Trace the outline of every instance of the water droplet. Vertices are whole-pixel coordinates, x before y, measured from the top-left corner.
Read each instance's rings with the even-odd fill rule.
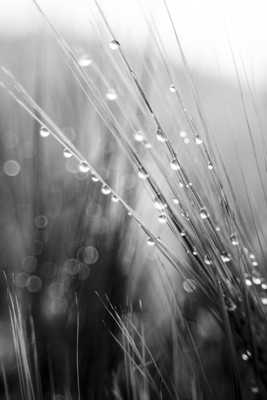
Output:
[[[111,198],[111,200],[115,203],[119,202],[119,199],[114,193]]]
[[[40,129],[40,133],[39,131],[41,137],[45,138],[49,136],[50,134],[49,130],[45,127],[43,125]]]
[[[89,54],[84,54],[79,57],[78,62],[81,67],[87,67],[92,64],[92,61],[88,55]]]
[[[68,159],[72,157],[73,154],[72,153],[68,148],[65,148],[63,151],[63,156]]]
[[[153,247],[151,246],[155,246],[155,242],[150,236],[147,240],[147,245]]]
[[[171,169],[175,171],[180,170],[180,165],[177,159],[173,159],[170,163],[170,165]]]
[[[195,249],[197,248],[193,248],[192,254],[195,256],[199,255],[198,254],[197,250]]]
[[[151,143],[146,141],[144,143],[144,147],[147,149],[151,149],[152,147]]]
[[[254,276],[253,275],[252,280],[255,285],[261,285],[262,281],[260,277],[258,276]]]
[[[172,200],[175,205],[179,205],[179,200],[177,198],[173,198]]]
[[[103,183],[101,190],[102,194],[107,195],[109,195],[111,192],[111,188],[108,186],[104,184]]]
[[[27,284],[26,284],[28,291],[32,293],[36,293],[36,292],[40,291],[41,287],[42,287],[42,283],[41,279],[37,276],[35,275],[31,275],[27,280]]]
[[[212,163],[210,162],[208,162],[208,168],[209,170],[213,170],[214,167]]]
[[[211,265],[212,263],[212,261],[210,257],[208,256],[210,255],[205,255],[204,258],[204,263],[207,265]]]
[[[106,98],[110,101],[113,101],[117,99],[118,97],[118,96],[115,90],[113,89],[109,89],[106,94]]]
[[[179,185],[179,187],[182,188],[184,187],[183,181],[182,183],[180,180]]]
[[[231,255],[229,253],[225,252],[222,252],[220,256],[222,261],[225,263],[229,263],[231,260]]]
[[[120,43],[116,40],[114,39],[109,42],[109,46],[111,50],[115,50],[119,49],[120,45]]]
[[[263,290],[267,290],[267,284],[266,283],[262,283],[261,286]]]
[[[191,292],[195,291],[196,287],[196,282],[194,280],[190,279],[186,279],[183,283],[183,289],[188,293],[193,293]]]
[[[138,176],[139,178],[144,180],[148,178],[149,176],[145,169],[141,167],[138,171]]]
[[[167,222],[167,215],[165,214],[160,214],[158,217],[158,221],[162,224],[168,223]]]
[[[134,137],[135,141],[140,142],[144,141],[145,138],[143,133],[140,129],[139,131],[135,132]]]
[[[196,135],[195,138],[195,142],[197,145],[201,145],[203,142],[203,141],[199,135]]]
[[[185,140],[183,140],[185,144],[189,144],[190,143],[190,139],[187,137],[185,138],[183,139]]]
[[[249,257],[251,260],[255,260],[256,258],[254,254],[252,252],[249,256]]]
[[[263,305],[267,305],[267,297],[263,297],[262,296],[261,301]]]
[[[221,232],[219,231],[221,230],[219,226],[216,226],[215,229],[217,232]]]
[[[252,262],[252,266],[257,267],[258,266],[258,262],[255,260],[253,261]]]
[[[252,286],[252,281],[248,278],[246,278],[245,281],[246,286],[249,286],[247,287]]]
[[[171,93],[175,93],[176,92],[176,88],[174,84],[171,84],[169,87],[169,89]]]
[[[167,141],[167,138],[163,132],[161,128],[158,128],[157,130],[156,137],[159,142],[163,143]]]
[[[233,246],[238,246],[239,242],[238,243],[237,235],[233,233],[233,234],[230,235],[230,239]]]
[[[209,217],[208,213],[206,209],[206,207],[205,209],[204,207],[200,209],[200,215],[201,219],[205,220],[206,219]]]
[[[92,173],[91,178],[93,182],[98,182],[99,180],[99,179],[94,173],[93,175]]]
[[[20,172],[21,168],[19,163],[17,161],[13,160],[9,160],[5,162],[3,168],[5,174],[11,177],[17,176]]]
[[[185,237],[186,235],[185,231],[181,231],[180,234],[182,237]]]
[[[83,173],[88,173],[90,169],[90,168],[87,162],[85,161],[81,161],[79,165],[79,171]]]
[[[187,136],[187,132],[186,132],[184,130],[180,131],[180,134],[179,134],[181,138],[186,138]]]
[[[167,208],[167,205],[159,196],[155,198],[154,201],[154,207],[158,210],[163,210]]]
[[[248,350],[247,350],[243,352],[241,356],[244,361],[248,361],[251,356],[251,352]]]

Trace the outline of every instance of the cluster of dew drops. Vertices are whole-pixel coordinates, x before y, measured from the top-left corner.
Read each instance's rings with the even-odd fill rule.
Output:
[[[156,197],[154,200],[154,208],[159,211],[158,220],[160,224],[166,224],[168,220],[166,211],[168,207],[166,203],[159,198],[161,197]],[[245,278],[245,282],[248,287],[255,285],[261,285],[262,290],[267,290],[267,285],[259,275],[257,271],[250,276],[247,274]],[[137,142],[141,144],[147,149],[151,149],[152,147],[151,143],[147,140],[145,133],[141,130],[137,130],[133,135],[133,139]],[[91,66],[93,62],[87,53],[82,53],[78,59],[78,63],[81,68],[86,68]],[[104,195],[112,195],[111,199],[114,203],[119,202],[119,198],[106,183],[102,183],[101,192]],[[118,99],[118,94],[114,88],[109,88],[105,95],[106,99],[109,101],[114,101]],[[161,143],[166,143],[168,139],[164,132],[160,129],[157,129],[156,136],[157,141]],[[181,169],[180,163],[176,157],[169,162],[170,169],[175,172]],[[90,172],[90,165],[85,161],[81,161],[79,165],[79,172],[86,173]],[[138,169],[137,174],[140,179],[145,180],[149,178],[148,172],[141,166]],[[113,51],[118,51],[120,48],[120,43],[114,39],[109,42],[109,48]],[[181,130],[179,134],[180,137],[187,146],[191,141],[185,130]],[[204,207],[199,210],[200,219],[205,220],[209,218],[208,211]],[[221,261],[228,264],[231,260],[231,255],[224,251],[221,255]],[[239,246],[239,242],[236,234],[232,233],[230,236],[230,240],[233,246]],[[40,129],[40,135],[44,138],[48,137],[50,133],[46,127],[42,126]],[[72,157],[73,153],[67,146],[63,151],[63,156],[67,159]],[[194,134],[194,143],[198,146],[204,144],[202,139],[198,134]],[[148,236],[147,245],[152,247],[156,245],[156,239]],[[207,253],[204,257],[204,263],[207,265],[212,265],[212,259]],[[91,178],[93,182],[97,182],[101,180],[95,173],[91,173]],[[173,83],[169,87],[169,91],[174,94],[178,91]],[[209,161],[207,167],[211,172],[214,167],[211,161]],[[267,305],[267,295],[261,298],[262,304]],[[256,267],[256,260],[249,258],[252,262],[252,266]],[[197,255],[197,250],[193,249],[193,255]],[[180,187],[184,187],[184,183],[180,182]],[[216,231],[220,231],[220,227],[216,227]],[[131,215],[130,210],[127,215]]]

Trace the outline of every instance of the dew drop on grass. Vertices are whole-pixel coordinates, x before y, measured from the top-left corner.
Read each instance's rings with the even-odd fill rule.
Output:
[[[101,193],[104,195],[109,195],[111,192],[111,188],[108,186],[104,184],[103,186],[102,184]]]
[[[245,281],[246,286],[248,286],[248,287],[252,286],[252,281],[248,278],[246,278]]]
[[[147,245],[153,247],[151,246],[155,246],[155,241],[151,238],[149,237],[147,240]]]
[[[209,217],[208,213],[206,209],[207,208],[202,207],[200,210],[200,215],[201,219],[205,220],[206,219]]]
[[[84,67],[88,67],[89,66],[92,64],[92,61],[88,55],[89,54],[84,54],[80,56],[78,60],[79,65],[84,68]]]
[[[98,182],[99,180],[99,179],[94,173],[93,175],[92,173],[91,178],[93,182]]]
[[[195,138],[195,142],[197,145],[201,145],[203,142],[203,141],[199,135],[196,135]]]
[[[139,178],[144,180],[148,178],[149,176],[145,169],[144,168],[140,168],[138,171],[138,176]]]
[[[118,41],[114,39],[109,42],[109,46],[111,50],[115,50],[119,49],[120,45],[119,41]]]
[[[185,231],[181,231],[180,234],[182,237],[185,237],[186,235]]]
[[[49,130],[45,127],[43,126],[41,127],[39,132],[41,137],[44,138],[48,137],[50,134]]]
[[[262,282],[261,287],[263,290],[267,290],[267,284],[265,283],[263,283]]]
[[[177,159],[173,159],[170,163],[170,168],[175,171],[180,170],[180,165]]]
[[[262,281],[260,277],[258,276],[253,276],[252,278],[252,282],[256,285],[261,285]]]
[[[183,130],[181,130],[179,134],[181,138],[186,138],[187,136],[187,132],[186,132]]]
[[[111,200],[115,203],[119,202],[119,199],[114,193],[111,198]]]
[[[189,144],[190,143],[190,139],[187,137],[185,137],[184,140],[183,140],[185,144]]]
[[[167,141],[167,138],[163,132],[161,128],[158,128],[156,133],[156,137],[159,142],[163,143]]]
[[[204,263],[207,265],[211,265],[212,263],[212,261],[210,257],[208,256],[210,255],[205,255],[204,258]]]
[[[83,161],[81,161],[79,165],[79,171],[83,173],[88,173],[90,169],[90,168],[87,162]]]
[[[67,159],[71,158],[73,154],[72,153],[68,148],[65,148],[63,151],[63,156]]]
[[[172,200],[175,205],[179,205],[179,200],[177,198],[173,198]]]
[[[151,149],[152,147],[151,143],[147,141],[144,142],[144,147],[147,149]]]
[[[165,214],[160,214],[158,217],[158,221],[162,224],[168,223],[167,222],[167,215]]]
[[[225,263],[229,263],[231,260],[231,255],[226,252],[222,252],[220,256],[222,261]]]
[[[169,90],[171,93],[175,93],[176,92],[176,88],[174,84],[172,84],[169,86]]]
[[[237,238],[236,234],[231,234],[230,237],[231,242],[233,246],[238,246],[239,243]]]
[[[163,210],[167,208],[167,205],[160,197],[156,197],[154,200],[154,207],[158,210]]]
[[[118,97],[118,96],[115,90],[114,89],[110,89],[107,91],[105,97],[106,95],[107,100],[111,101],[115,101]]]
[[[213,170],[214,167],[212,163],[210,162],[208,162],[208,168],[209,170]]]
[[[263,305],[267,305],[267,297],[263,297],[262,296],[261,301]]]
[[[145,137],[144,136],[143,132],[140,130],[136,132],[135,131],[134,137],[135,141],[139,142],[143,142]]]

